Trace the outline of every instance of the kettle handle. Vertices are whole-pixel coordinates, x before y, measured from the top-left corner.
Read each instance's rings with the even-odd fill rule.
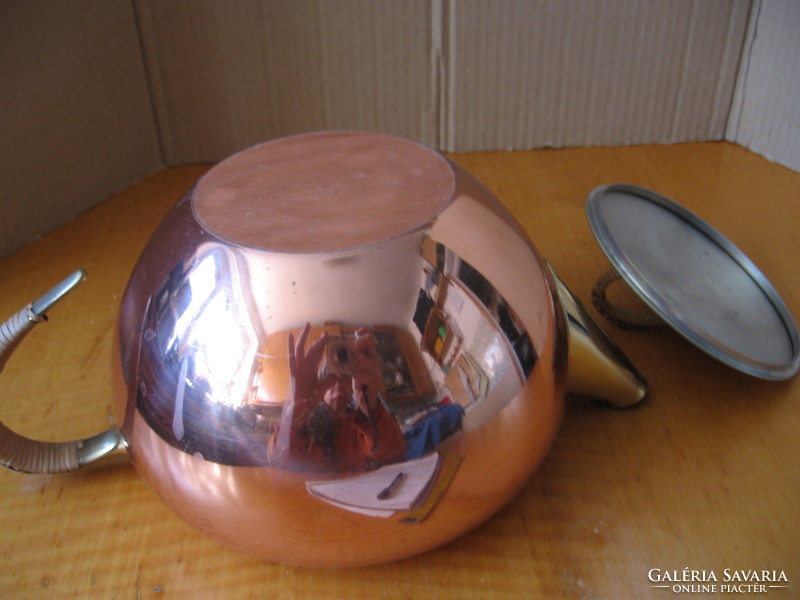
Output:
[[[33,440],[17,434],[0,422],[0,464],[12,470],[27,473],[61,473],[81,468],[118,449],[125,447],[125,443],[119,430],[115,427],[87,439],[56,443]],[[47,320],[47,311],[82,281],[87,273],[79,269],[40,298],[19,311],[0,326],[0,373],[16,348],[34,326]]]

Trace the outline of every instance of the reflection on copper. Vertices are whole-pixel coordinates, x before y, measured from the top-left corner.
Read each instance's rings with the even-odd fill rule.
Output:
[[[148,306],[139,367],[138,410],[166,442],[186,452],[226,464],[268,465],[266,449],[277,428],[291,385],[286,347],[290,336],[299,337],[301,328],[257,334],[246,298],[257,296],[246,273],[235,270],[229,251],[204,245],[199,255],[171,272]],[[406,434],[451,402],[464,410],[463,428],[476,429],[502,409],[520,390],[536,363],[537,353],[518,315],[483,274],[442,245],[424,237],[412,279],[419,283],[408,291],[409,320],[403,326],[365,323],[314,325],[308,345],[324,333],[330,338],[323,368],[332,368],[336,345],[364,328],[376,341],[382,375],[380,400]],[[362,262],[356,259],[337,264],[337,270],[359,269]],[[249,265],[254,264],[256,251],[247,250]]]

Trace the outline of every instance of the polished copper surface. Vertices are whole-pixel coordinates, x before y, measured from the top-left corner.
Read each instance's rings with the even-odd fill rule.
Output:
[[[222,543],[272,561],[314,566],[354,566],[394,560],[433,548],[478,525],[510,500],[540,463],[553,440],[561,418],[566,368],[566,327],[548,268],[503,206],[467,173],[423,146],[388,136],[363,133],[320,133],[273,141],[239,154],[215,167],[179,202],[154,233],[130,279],[119,316],[119,368],[114,411],[137,470],[158,495],[184,519]],[[444,466],[456,456],[461,462],[446,478]]]
[[[325,252],[380,242],[425,225],[451,200],[455,181],[451,166],[443,156],[420,144],[393,137],[344,132],[333,135],[324,132],[286,138],[259,145],[231,157],[215,167],[210,174],[199,181],[192,196],[196,218],[206,230],[234,244],[284,252]]]

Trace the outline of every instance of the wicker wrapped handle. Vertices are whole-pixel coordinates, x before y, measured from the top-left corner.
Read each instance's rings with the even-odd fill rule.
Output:
[[[13,432],[0,421],[0,464],[12,470],[29,473],[60,473],[78,469],[124,446],[122,436],[116,427],[100,434],[83,440],[55,443],[32,440]],[[44,295],[12,316],[0,326],[0,373],[16,348],[30,331],[38,324],[47,320],[47,312],[52,307],[84,279],[86,273],[79,269]]]

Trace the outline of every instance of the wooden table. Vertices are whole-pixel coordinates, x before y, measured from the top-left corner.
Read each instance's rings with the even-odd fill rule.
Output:
[[[719,593],[727,569],[783,572],[790,588],[765,588],[768,598],[798,598],[800,588],[800,378],[780,383],[760,381],[721,365],[667,330],[635,332],[606,328],[651,382],[650,398],[636,409],[613,410],[586,399],[570,397],[562,431],[545,464],[506,508],[477,529],[443,548],[398,563],[355,570],[312,570],[265,563],[224,548],[193,531],[163,506],[128,466],[55,476],[0,473],[0,598],[450,598],[666,598],[676,594],[648,579],[651,570],[714,572]],[[587,195],[596,185],[624,181],[656,189],[711,222],[753,259],[779,291],[794,315],[800,315],[800,280],[797,263],[800,240],[800,175],[726,142],[682,145],[453,155],[453,159],[477,176],[509,206],[562,278],[587,305],[592,283],[609,265],[589,230],[583,209]],[[69,299],[52,311],[50,323],[35,330],[12,358],[0,379],[1,419],[22,434],[51,441],[85,437],[109,426],[111,346],[117,305],[137,255],[160,218],[207,168],[192,166],[160,171],[0,263],[0,315],[10,315],[77,267],[86,268],[90,277]]]

